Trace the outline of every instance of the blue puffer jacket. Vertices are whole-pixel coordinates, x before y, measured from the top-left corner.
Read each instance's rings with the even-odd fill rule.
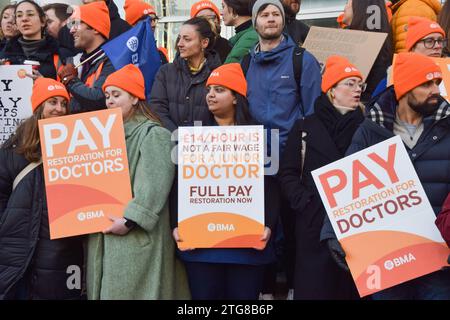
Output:
[[[259,123],[263,124],[266,129],[280,129],[280,153],[284,148],[288,134],[296,120],[302,117],[313,113],[315,100],[321,93],[321,76],[319,63],[308,51],[304,52],[302,67],[301,84],[296,83],[293,64],[293,54],[296,44],[285,34],[282,43],[272,50],[262,52],[258,50],[259,44],[250,52],[251,58],[246,77],[248,84],[248,98],[252,117]],[[300,96],[299,86],[301,91],[301,101]]]
[[[423,119],[424,126],[424,130],[413,150],[404,145],[436,215],[440,212],[446,198],[450,191],[450,105],[447,101],[443,100],[438,110],[432,115]],[[366,109],[367,114],[367,118],[360,126],[353,137],[352,142],[346,153],[348,155],[352,154],[383,141],[394,136],[393,129],[393,123],[395,118],[397,103],[393,87],[391,86],[378,96]],[[325,223],[321,235],[321,240],[335,237],[331,224],[328,219]]]

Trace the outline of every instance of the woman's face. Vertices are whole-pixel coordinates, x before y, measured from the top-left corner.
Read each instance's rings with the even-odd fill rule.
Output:
[[[347,4],[346,4],[344,9],[343,24],[344,22],[347,26],[351,25],[353,19],[353,15],[352,0],[348,0]]]
[[[331,89],[332,98],[332,102],[334,105],[349,108],[356,108],[360,103],[361,95],[363,91],[361,87],[365,86],[364,85],[361,79],[357,77],[350,77],[340,81],[336,86]]]
[[[432,57],[438,57],[438,58],[442,57],[442,53],[444,48],[444,43],[443,45],[444,37],[439,33],[433,33],[428,35],[416,43],[411,51],[417,53],[427,56]]]
[[[233,26],[234,24],[233,20],[234,21],[232,8],[231,8],[222,0],[222,8],[221,13],[223,20],[224,24],[227,26]]]
[[[45,21],[43,22],[40,17],[36,9],[32,4],[27,2],[23,2],[18,5],[15,12],[16,24],[19,32],[23,35],[24,39],[33,40],[38,40],[42,38],[42,30],[45,26]]]
[[[68,112],[68,102],[66,98],[59,96],[55,96],[57,97],[52,97],[46,100],[43,104],[42,118],[45,119],[56,117],[59,117],[67,114]]]
[[[234,118],[235,113],[235,109],[237,101],[231,90],[225,87],[218,85],[210,85],[207,89],[206,99],[209,111],[215,116],[222,118]]]
[[[130,113],[134,105],[138,103],[139,99],[130,94],[126,91],[122,89],[115,86],[109,86],[105,88],[106,105],[108,109],[115,108],[122,108],[122,115],[125,119]]]
[[[8,9],[7,9],[3,12],[3,16],[1,18],[1,28],[2,32],[6,39],[10,39],[16,35],[18,34],[17,28],[15,24],[14,8],[10,8]]]
[[[182,58],[187,59],[200,56],[198,55],[204,55],[204,49],[206,49],[208,45],[209,41],[208,39],[201,39],[201,37],[195,26],[191,25],[184,25],[180,28],[179,39],[178,44],[177,44],[181,59]]]

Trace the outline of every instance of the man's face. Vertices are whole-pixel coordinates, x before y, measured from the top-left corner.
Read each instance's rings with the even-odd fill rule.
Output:
[[[255,28],[260,37],[265,40],[272,40],[280,38],[283,30],[284,24],[283,17],[280,11],[275,5],[269,5],[263,10],[258,13],[256,21],[256,26]]]
[[[410,108],[424,117],[431,115],[436,111],[439,105],[440,97],[439,85],[442,79],[434,79],[423,84],[415,88],[407,93],[407,101]]]
[[[284,4],[290,10],[293,15],[295,15],[299,12],[301,4],[301,0],[282,0],[282,4]]]
[[[63,23],[55,14],[55,10],[54,9],[50,9],[46,11],[47,23],[46,27],[47,31],[53,38],[57,38],[60,30],[64,24]]]
[[[79,21],[73,22],[69,32],[73,35],[74,39],[74,44],[75,48],[81,49],[83,50],[89,47],[92,42],[94,38],[96,33],[94,29],[90,28],[88,25],[83,22]]]
[[[212,22],[213,22],[216,27],[216,29],[220,34],[220,23],[219,19],[216,15],[214,11],[210,9],[204,9],[200,11],[199,11],[197,15],[195,16],[200,17],[202,17]]]

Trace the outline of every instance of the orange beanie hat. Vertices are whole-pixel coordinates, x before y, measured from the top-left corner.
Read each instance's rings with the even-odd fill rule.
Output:
[[[125,0],[124,11],[125,9],[125,19],[130,25],[134,25],[135,24],[144,16],[152,14],[156,15],[156,13],[155,8],[151,5],[142,1],[132,0]]]
[[[78,19],[85,23],[94,29],[107,38],[109,38],[110,31],[111,25],[108,8],[104,1],[98,1],[77,7],[76,8],[71,18],[72,19]]]
[[[191,6],[190,17],[192,18],[196,16],[199,12],[205,9],[209,9],[213,10],[217,17],[219,21],[221,17],[220,12],[216,5],[212,2],[207,0],[203,1],[200,1],[195,3]]]
[[[433,79],[441,79],[442,75],[440,67],[430,58],[416,53],[412,53],[399,53],[396,58],[393,68],[394,89],[398,100],[408,92],[418,86]]]
[[[31,100],[33,114],[39,106],[48,99],[52,97],[60,96],[70,100],[69,94],[65,86],[61,83],[53,79],[49,78],[37,78],[34,83],[32,91]]]
[[[142,100],[145,100],[145,83],[143,75],[139,68],[132,64],[129,64],[115,72],[109,75],[106,79],[102,87],[103,91],[109,86],[115,86],[120,88],[124,90]]]
[[[328,58],[326,62],[325,71],[322,77],[322,91],[325,93],[330,89],[336,84],[342,80],[351,77],[358,77],[364,79],[360,71],[344,57],[335,55]]]
[[[440,26],[437,22],[421,17],[416,17],[414,16],[409,18],[408,23],[408,28],[406,36],[406,47],[407,51],[411,51],[411,50],[418,41],[427,36],[433,33],[440,33],[445,39],[445,32]]]
[[[240,94],[245,97],[247,96],[247,82],[242,70],[240,63],[229,63],[221,66],[212,71],[207,81],[206,86],[213,85],[219,85],[225,87],[234,91]]]

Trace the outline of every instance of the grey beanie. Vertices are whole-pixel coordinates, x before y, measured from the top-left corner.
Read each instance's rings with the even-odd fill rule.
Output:
[[[277,7],[278,7],[281,12],[283,20],[284,23],[285,19],[285,14],[283,6],[279,0],[257,0],[254,4],[252,10],[252,21],[254,28],[256,24],[256,19],[259,12],[262,6],[267,4],[271,4]]]

